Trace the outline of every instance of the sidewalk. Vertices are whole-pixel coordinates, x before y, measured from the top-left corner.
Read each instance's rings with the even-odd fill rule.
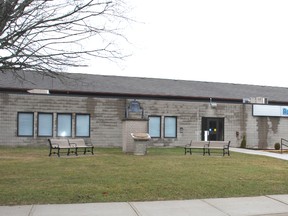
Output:
[[[288,154],[283,154],[268,152],[259,150],[255,150],[239,148],[231,148],[230,149],[232,152],[236,152],[250,154],[264,156],[273,157],[278,159],[287,160],[288,160]]]
[[[249,197],[241,198],[231,198],[209,199],[175,201],[132,202],[110,203],[69,204],[41,205],[14,206],[0,206],[0,215],[3,216],[79,216],[258,216],[262,215],[269,216],[288,216],[288,195],[272,195],[270,196]]]
[[[0,206],[0,216],[288,216],[288,195],[269,195],[267,196],[231,198],[203,199],[193,200],[171,201],[132,202],[104,203],[73,204],[62,204],[40,205],[12,206]],[[251,150],[235,148],[231,148],[231,151],[273,157],[284,160],[288,160],[288,154],[282,154],[272,153],[256,150]]]

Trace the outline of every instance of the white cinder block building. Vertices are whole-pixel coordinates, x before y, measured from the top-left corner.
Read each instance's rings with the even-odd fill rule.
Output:
[[[143,78],[62,73],[58,76],[45,76],[32,72],[18,72],[18,76],[8,71],[1,74],[0,87],[0,145],[16,146],[31,145],[48,145],[47,139],[53,137],[82,137],[96,146],[123,146],[123,131],[127,126],[127,121],[140,121],[143,126],[139,128],[132,126],[136,130],[147,130],[137,132],[148,132],[152,138],[148,145],[161,146],[182,146],[193,140],[230,140],[232,146],[239,147],[244,135],[246,136],[247,147],[264,149],[269,148],[274,148],[274,144],[282,138],[288,138],[288,88],[263,86],[178,80]]]

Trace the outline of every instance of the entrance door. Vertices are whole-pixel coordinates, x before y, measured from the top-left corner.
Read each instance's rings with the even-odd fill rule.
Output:
[[[224,139],[224,118],[217,118],[203,117],[202,120],[202,140],[205,140],[205,135],[209,136],[208,137],[208,140],[215,141],[223,141]],[[205,132],[206,130],[206,134]]]

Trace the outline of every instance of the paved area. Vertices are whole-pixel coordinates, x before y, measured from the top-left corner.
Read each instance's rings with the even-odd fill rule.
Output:
[[[272,157],[279,159],[286,160],[288,160],[288,154],[282,154],[269,152],[258,150],[254,150],[238,148],[230,148],[231,151],[242,153],[257,155]]]
[[[106,203],[65,204],[37,205],[13,206],[0,206],[0,216],[82,216],[288,216],[288,195],[271,195],[267,196],[250,197],[230,198],[206,199],[193,200],[171,201],[132,202]],[[272,157],[285,160],[288,160],[288,154],[281,154],[259,151],[235,148],[231,148],[231,151]]]
[[[0,215],[3,216],[79,216],[265,216],[288,216],[288,195],[273,195],[268,196],[233,198],[207,199],[194,200],[172,201],[135,202],[105,203],[72,204],[38,205],[16,206],[0,206]]]

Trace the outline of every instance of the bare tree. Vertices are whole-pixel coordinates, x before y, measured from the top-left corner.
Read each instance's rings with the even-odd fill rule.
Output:
[[[28,69],[43,73],[53,74],[64,69],[62,68],[85,66],[84,60],[90,57],[105,58],[111,60],[121,59],[126,56],[117,45],[116,39],[126,39],[121,30],[123,21],[127,22],[128,18],[124,16],[126,8],[123,0],[19,0],[0,0],[0,71],[11,70],[15,71]]]

